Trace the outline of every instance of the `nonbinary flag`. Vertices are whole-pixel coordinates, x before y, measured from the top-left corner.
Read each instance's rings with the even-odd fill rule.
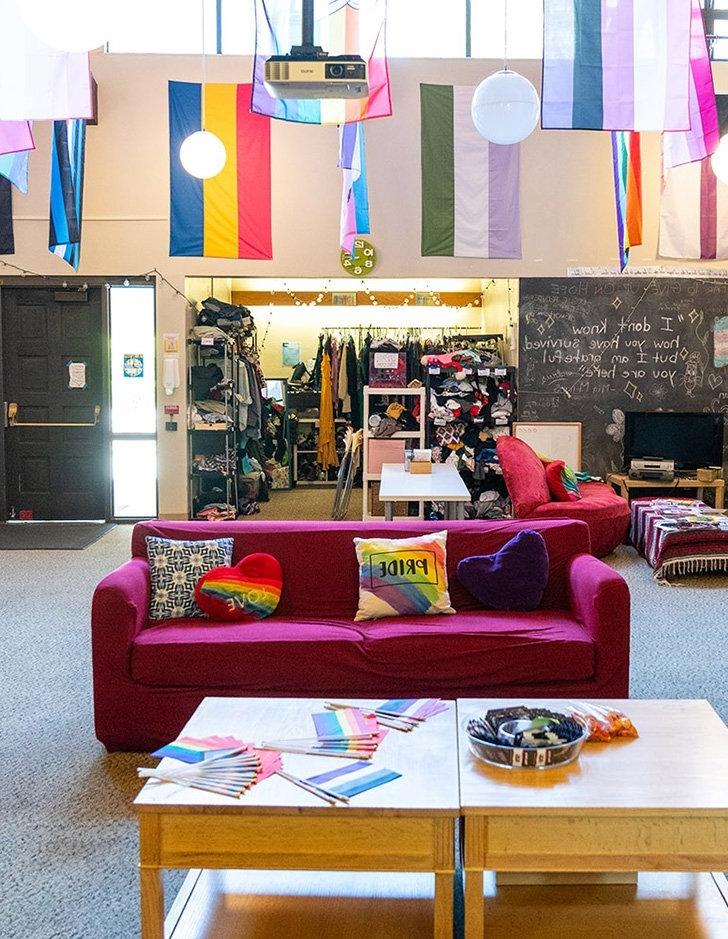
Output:
[[[351,255],[357,235],[370,233],[369,207],[364,138],[364,125],[360,122],[355,123],[339,125],[339,165],[343,172],[340,230],[340,247]]]
[[[542,101],[542,127],[548,129],[558,128],[654,131],[685,131],[691,129],[690,86],[690,62],[691,0],[544,0],[544,47]]]
[[[267,259],[272,258],[271,207],[270,123],[268,118],[249,112],[251,84],[206,84],[204,97],[205,119],[203,123],[201,87],[199,83],[169,82],[170,185],[170,256],[177,256]],[[189,175],[180,162],[180,147],[185,138],[204,127],[217,135],[225,145],[227,157],[225,166],[217,176],[203,180]]]
[[[28,169],[29,151],[5,154],[0,157],[0,176],[10,181],[17,189],[25,194],[28,192]]]
[[[642,244],[643,215],[642,210],[642,187],[640,134],[632,131],[616,131],[611,134],[612,139],[613,165],[618,242],[620,259],[620,271],[624,271],[629,259],[630,248]]]
[[[490,143],[478,134],[471,117],[471,105],[474,87],[421,84],[422,255],[517,259],[521,257],[520,202],[520,144],[504,146]]]
[[[88,53],[69,53],[53,49],[41,42],[26,25],[19,11],[20,2],[9,0],[2,4],[2,26],[0,30],[0,121],[63,120],[80,118],[91,119],[93,115],[92,81],[89,66]]]
[[[688,131],[664,133],[663,138],[663,164],[666,169],[683,164],[700,160],[716,151],[719,141],[718,117],[712,69],[707,44],[700,0],[692,0],[690,48],[690,83],[689,88],[690,126]]]
[[[392,109],[385,45],[386,21],[386,0],[316,0],[314,42],[332,56],[345,55],[359,55],[367,62],[368,96],[360,99],[275,99],[267,91],[264,80],[266,60],[272,55],[287,54],[292,47],[301,45],[301,0],[255,0],[256,14],[256,43],[251,111],[271,117],[296,122],[319,124],[342,124],[391,115]]]
[[[68,121],[57,121],[53,122],[51,161],[49,250],[63,259],[77,271],[80,260],[85,154],[86,120],[72,120]]]

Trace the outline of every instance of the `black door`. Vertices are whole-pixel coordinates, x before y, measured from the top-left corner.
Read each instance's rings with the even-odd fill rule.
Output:
[[[44,520],[105,519],[108,513],[109,472],[106,433],[105,330],[100,287],[82,291],[58,291],[51,288],[7,288],[2,290],[2,353],[5,412],[5,489],[7,518]]]

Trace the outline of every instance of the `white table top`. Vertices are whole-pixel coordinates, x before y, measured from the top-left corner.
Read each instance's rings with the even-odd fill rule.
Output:
[[[470,718],[483,715],[488,709],[521,704],[528,706],[543,705],[557,710],[568,703],[562,699],[461,699],[457,700],[460,767],[461,802],[464,814],[485,815],[499,814],[540,815],[547,811],[557,814],[690,814],[715,813],[728,816],[728,729],[706,700],[594,700],[622,711],[633,721],[640,736],[635,739],[626,738],[604,743],[585,743],[578,760],[569,765],[541,770],[495,768],[474,757],[469,748],[465,727]]]
[[[455,467],[449,464],[433,464],[431,474],[413,474],[406,471],[404,465],[386,463],[382,465],[379,498],[383,503],[389,501],[428,500],[442,502],[455,501],[453,502],[470,501],[471,496],[468,489]]]
[[[367,765],[375,769],[389,769],[402,774],[400,778],[352,797],[349,806],[332,806],[280,777],[273,776],[253,786],[238,799],[168,783],[150,781],[145,784],[134,804],[137,811],[222,811],[294,814],[309,810],[359,812],[378,815],[442,814],[452,816],[459,813],[458,761],[455,702],[448,701],[448,710],[434,716],[410,732],[390,730]],[[324,710],[324,699],[206,697],[178,736],[232,735],[244,741],[259,744],[264,740],[310,737],[315,735],[311,714]],[[282,753],[283,769],[304,778],[342,767],[354,761],[332,757]],[[364,701],[344,698],[346,702],[370,707],[381,703],[384,699]],[[184,766],[180,761],[167,758],[160,764],[165,768]]]

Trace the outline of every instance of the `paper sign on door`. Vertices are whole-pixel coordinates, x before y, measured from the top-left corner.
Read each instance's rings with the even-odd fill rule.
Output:
[[[69,375],[68,384],[68,389],[85,389],[87,385],[86,378],[86,363],[69,361],[68,364],[68,371]]]

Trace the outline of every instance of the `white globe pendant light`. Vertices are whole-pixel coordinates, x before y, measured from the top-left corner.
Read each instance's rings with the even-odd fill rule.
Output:
[[[711,158],[711,166],[716,177],[722,182],[728,184],[728,133],[720,139],[719,145]]]
[[[180,159],[184,168],[190,175],[203,179],[211,178],[219,174],[225,166],[226,160],[226,149],[219,137],[208,131],[202,130],[189,135],[182,143],[180,149]]]
[[[45,44],[52,48],[68,52],[86,52],[103,46],[111,37],[119,0],[15,0],[21,17],[30,31]]]
[[[474,93],[471,106],[471,115],[476,128],[483,137],[495,144],[513,144],[524,140],[534,129],[538,121],[539,111],[539,99],[535,88],[531,82],[523,76],[508,69],[503,69],[488,77],[479,84]]]
[[[204,0],[201,0],[202,18],[201,34],[202,40],[202,76],[200,102],[200,108],[202,129],[191,134],[182,142],[179,153],[182,165],[189,174],[200,179],[208,179],[218,175],[224,167],[227,159],[225,146],[222,140],[213,133],[205,129],[205,97],[206,75],[205,40],[205,15]]]
[[[505,145],[518,143],[530,135],[538,123],[540,104],[538,94],[532,83],[522,75],[509,69],[507,58],[508,32],[508,0],[504,0],[504,54],[503,69],[484,79],[476,88],[471,104],[471,116],[478,133],[492,143]]]

